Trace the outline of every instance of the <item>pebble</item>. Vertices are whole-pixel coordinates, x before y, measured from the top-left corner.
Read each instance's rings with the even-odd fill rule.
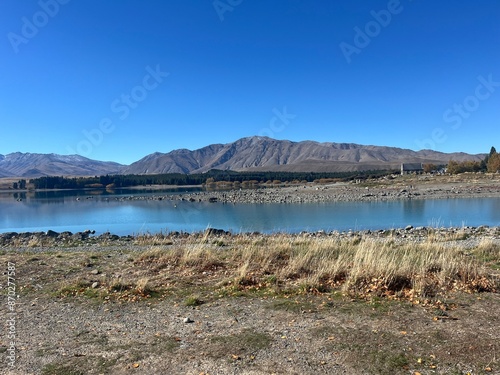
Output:
[[[193,321],[190,317],[187,317],[183,319],[183,322],[186,323],[194,323],[194,319]]]

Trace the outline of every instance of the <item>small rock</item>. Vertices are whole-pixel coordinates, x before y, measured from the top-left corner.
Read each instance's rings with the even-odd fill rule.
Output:
[[[93,284],[92,282],[91,288],[94,289],[98,288],[99,287],[99,283],[98,282],[94,282]]]
[[[183,319],[183,322],[186,323],[192,323],[195,321],[190,318],[191,317],[187,317]]]
[[[413,226],[411,225],[409,225],[405,227],[405,230],[408,231],[413,229]]]
[[[99,270],[95,269],[90,272],[92,275],[96,275],[99,274]]]

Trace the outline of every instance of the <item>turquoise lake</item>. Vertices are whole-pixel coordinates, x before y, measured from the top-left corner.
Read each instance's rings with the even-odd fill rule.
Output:
[[[408,225],[441,227],[478,226],[483,225],[500,226],[500,198],[458,198],[452,199],[322,203],[282,204],[231,204],[192,202],[166,199],[160,201],[148,199],[153,195],[182,194],[186,189],[159,192],[123,191],[117,194],[92,194],[86,191],[40,192],[26,194],[0,193],[0,232],[44,231],[48,230],[77,232],[89,229],[101,233],[108,231],[119,235],[176,231],[196,232],[210,227],[239,232],[286,232],[315,231],[319,230],[332,231],[402,228]]]

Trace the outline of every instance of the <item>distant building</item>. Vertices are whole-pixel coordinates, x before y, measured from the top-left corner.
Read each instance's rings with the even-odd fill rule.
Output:
[[[402,163],[401,166],[401,175],[403,175],[413,173],[418,174],[423,173],[423,164],[421,163]]]

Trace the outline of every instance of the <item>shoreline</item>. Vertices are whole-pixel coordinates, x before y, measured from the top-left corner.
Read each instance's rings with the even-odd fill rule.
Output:
[[[98,190],[102,191],[111,190],[153,190],[172,189],[195,188],[200,188],[204,185],[146,185],[148,186],[138,185],[140,186],[121,187],[110,189],[105,188],[107,187],[97,188],[93,187],[89,187],[78,189],[55,189],[57,188],[49,189],[20,189],[4,188],[0,188],[0,193],[18,193],[39,192],[78,191],[94,191]]]
[[[418,175],[406,176],[394,175],[371,180],[360,180],[351,182],[313,183],[283,183],[277,186],[272,186],[268,184],[259,184],[252,187],[226,187],[214,188],[204,185],[166,185],[134,186],[119,189],[124,189],[137,191],[139,195],[122,198],[129,200],[162,200],[221,203],[235,204],[240,203],[279,203],[283,204],[300,203],[384,201],[419,199],[442,199],[465,198],[495,198],[500,197],[500,174],[482,174],[467,173],[458,175]],[[61,189],[16,190],[8,189],[1,189],[0,193],[19,193],[23,194],[50,191],[92,191],[97,189],[88,188],[83,190]],[[173,192],[166,194],[140,195],[140,190],[159,191],[164,189],[179,190],[203,187],[204,191],[192,192]]]
[[[53,249],[67,249],[72,248],[84,250],[106,250],[112,247],[118,249],[122,248],[144,250],[138,244],[150,244],[154,245],[170,242],[203,241],[210,238],[215,240],[222,239],[231,240],[241,238],[276,238],[281,237],[290,239],[325,238],[341,240],[352,239],[385,240],[389,238],[399,243],[421,243],[433,238],[439,237],[443,239],[448,238],[458,246],[465,248],[473,247],[483,240],[487,239],[500,245],[500,226],[491,226],[437,227],[414,227],[410,225],[404,228],[391,228],[375,230],[315,231],[303,231],[296,233],[277,232],[273,233],[250,232],[244,233],[235,233],[221,229],[211,228],[198,232],[184,232],[174,231],[166,233],[127,235],[117,235],[109,232],[97,234],[92,230],[74,233],[67,231],[61,233],[50,230],[43,232],[12,232],[0,233],[0,249],[17,251],[15,250],[49,251]]]
[[[500,184],[477,187],[473,186],[449,187],[437,185],[430,187],[401,186],[393,187],[360,187],[351,185],[347,186],[335,184],[330,185],[306,186],[297,187],[293,186],[274,188],[248,189],[220,191],[208,191],[188,193],[177,196],[166,196],[158,198],[165,199],[198,202],[225,203],[231,204],[250,203],[254,204],[263,203],[278,203],[283,204],[306,203],[363,202],[404,200],[417,199],[421,200],[430,199],[481,198],[500,198]]]

